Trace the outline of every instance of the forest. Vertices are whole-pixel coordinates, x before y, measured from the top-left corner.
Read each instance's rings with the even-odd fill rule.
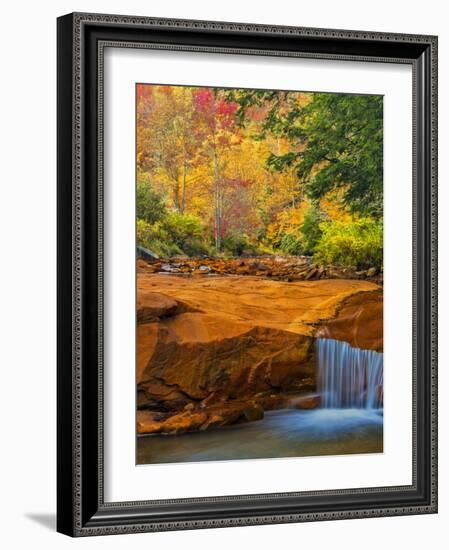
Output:
[[[359,269],[382,268],[383,242],[383,102],[382,96],[261,90],[233,89],[137,84],[136,89],[137,221],[137,242],[162,259],[180,255],[194,257],[253,257],[269,255],[310,256],[317,265],[351,266]]]

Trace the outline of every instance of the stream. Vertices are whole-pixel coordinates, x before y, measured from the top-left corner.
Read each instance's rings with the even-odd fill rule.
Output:
[[[137,464],[243,459],[353,454],[366,453],[379,453],[383,451],[383,409],[322,409],[309,410],[283,410],[266,412],[263,420],[201,432],[183,434],[175,436],[140,436],[137,441]]]

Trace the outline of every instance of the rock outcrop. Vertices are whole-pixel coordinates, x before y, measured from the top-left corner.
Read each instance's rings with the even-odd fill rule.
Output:
[[[137,429],[138,433],[153,433],[176,434],[192,431],[204,430],[223,426],[233,424],[253,421],[262,419],[264,415],[264,410],[261,404],[235,401],[197,409],[193,408],[173,413],[164,413],[145,410],[139,410],[137,413]]]
[[[372,295],[373,305],[380,287],[371,281],[338,279],[288,283],[248,275],[197,277],[193,275],[171,276],[148,272],[142,269],[138,272],[137,341],[138,433],[172,433],[207,429],[233,423],[257,420],[263,417],[263,411],[286,407],[311,408],[319,406],[319,397],[315,393],[315,334],[324,327],[334,338],[336,329],[331,323],[340,319],[339,331],[343,331],[343,315],[352,315],[358,296]],[[376,306],[372,306],[371,317],[374,328]],[[354,333],[360,341],[362,330]]]
[[[330,338],[347,342],[353,347],[363,349],[369,349],[380,352],[383,352],[383,294],[381,290],[375,290],[371,292],[366,292],[352,296],[344,300],[335,317],[322,323],[316,333],[316,337]]]
[[[208,404],[220,401],[247,399],[258,393],[275,390],[286,391],[293,389],[300,390],[304,380],[313,377],[314,370],[312,360],[314,351],[313,338],[281,330],[264,327],[248,327],[244,324],[219,322],[212,314],[187,313],[160,322],[138,327],[138,339],[147,343],[144,353],[138,355],[138,386],[141,404],[147,403],[150,408],[158,410],[178,410],[189,403],[203,404],[207,400]]]
[[[308,280],[337,279],[347,279],[370,280],[381,284],[383,276],[375,267],[363,270],[358,270],[354,267],[343,267],[331,265],[321,266],[314,265],[310,257],[304,256],[296,256],[288,257],[280,256],[242,257],[229,259],[217,258],[191,258],[183,256],[176,256],[166,260],[156,259],[138,260],[138,268],[142,273],[191,274],[195,276],[202,276],[210,274],[223,275],[247,275],[289,282]]]

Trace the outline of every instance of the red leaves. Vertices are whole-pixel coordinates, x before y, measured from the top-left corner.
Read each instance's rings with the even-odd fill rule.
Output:
[[[223,99],[219,99],[216,104],[215,115],[220,119],[220,123],[222,128],[230,128],[234,126],[235,122],[235,114],[238,107],[236,103],[227,102],[227,101]]]
[[[196,114],[200,114],[210,127],[213,125],[216,129],[230,129],[235,123],[235,116],[238,106],[235,102],[229,102],[225,99],[214,93],[213,88],[200,88],[194,92],[193,97]]]
[[[153,88],[151,85],[141,84],[137,84],[136,89],[136,97],[137,103],[138,105],[141,99],[147,100],[150,100],[152,96],[153,92]]]
[[[259,157],[258,149],[250,146],[244,129],[239,125],[237,116],[238,104],[228,100],[226,92],[220,89],[176,86],[142,85],[136,86],[137,108],[137,157],[139,169],[144,171],[153,184],[165,197],[168,205],[182,212],[191,212],[203,218],[218,247],[224,237],[235,231],[251,231],[260,224],[254,197],[258,187],[258,175],[263,173],[263,158],[258,173],[253,166]]]
[[[215,103],[214,99],[214,94],[211,88],[200,88],[194,92],[193,96],[195,108],[198,112],[210,114],[214,109]]]

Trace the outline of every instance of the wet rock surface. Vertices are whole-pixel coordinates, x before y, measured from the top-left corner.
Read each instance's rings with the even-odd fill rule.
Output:
[[[363,349],[368,349],[380,352],[383,352],[383,294],[381,290],[374,291],[356,295],[345,299],[339,308],[337,314],[334,318],[322,323],[316,334],[317,337],[328,338],[347,342],[353,347]]]
[[[305,256],[283,257],[271,256],[252,258],[245,257],[228,259],[220,258],[192,258],[181,256],[175,257],[165,260],[155,260],[145,261],[141,259],[137,260],[138,270],[145,273],[155,273],[178,274],[198,276],[213,275],[249,275],[259,277],[264,277],[287,282],[309,280],[332,279],[351,279],[370,280],[382,284],[383,275],[374,267],[364,270],[358,270],[354,267],[320,266],[313,264],[310,257]]]

